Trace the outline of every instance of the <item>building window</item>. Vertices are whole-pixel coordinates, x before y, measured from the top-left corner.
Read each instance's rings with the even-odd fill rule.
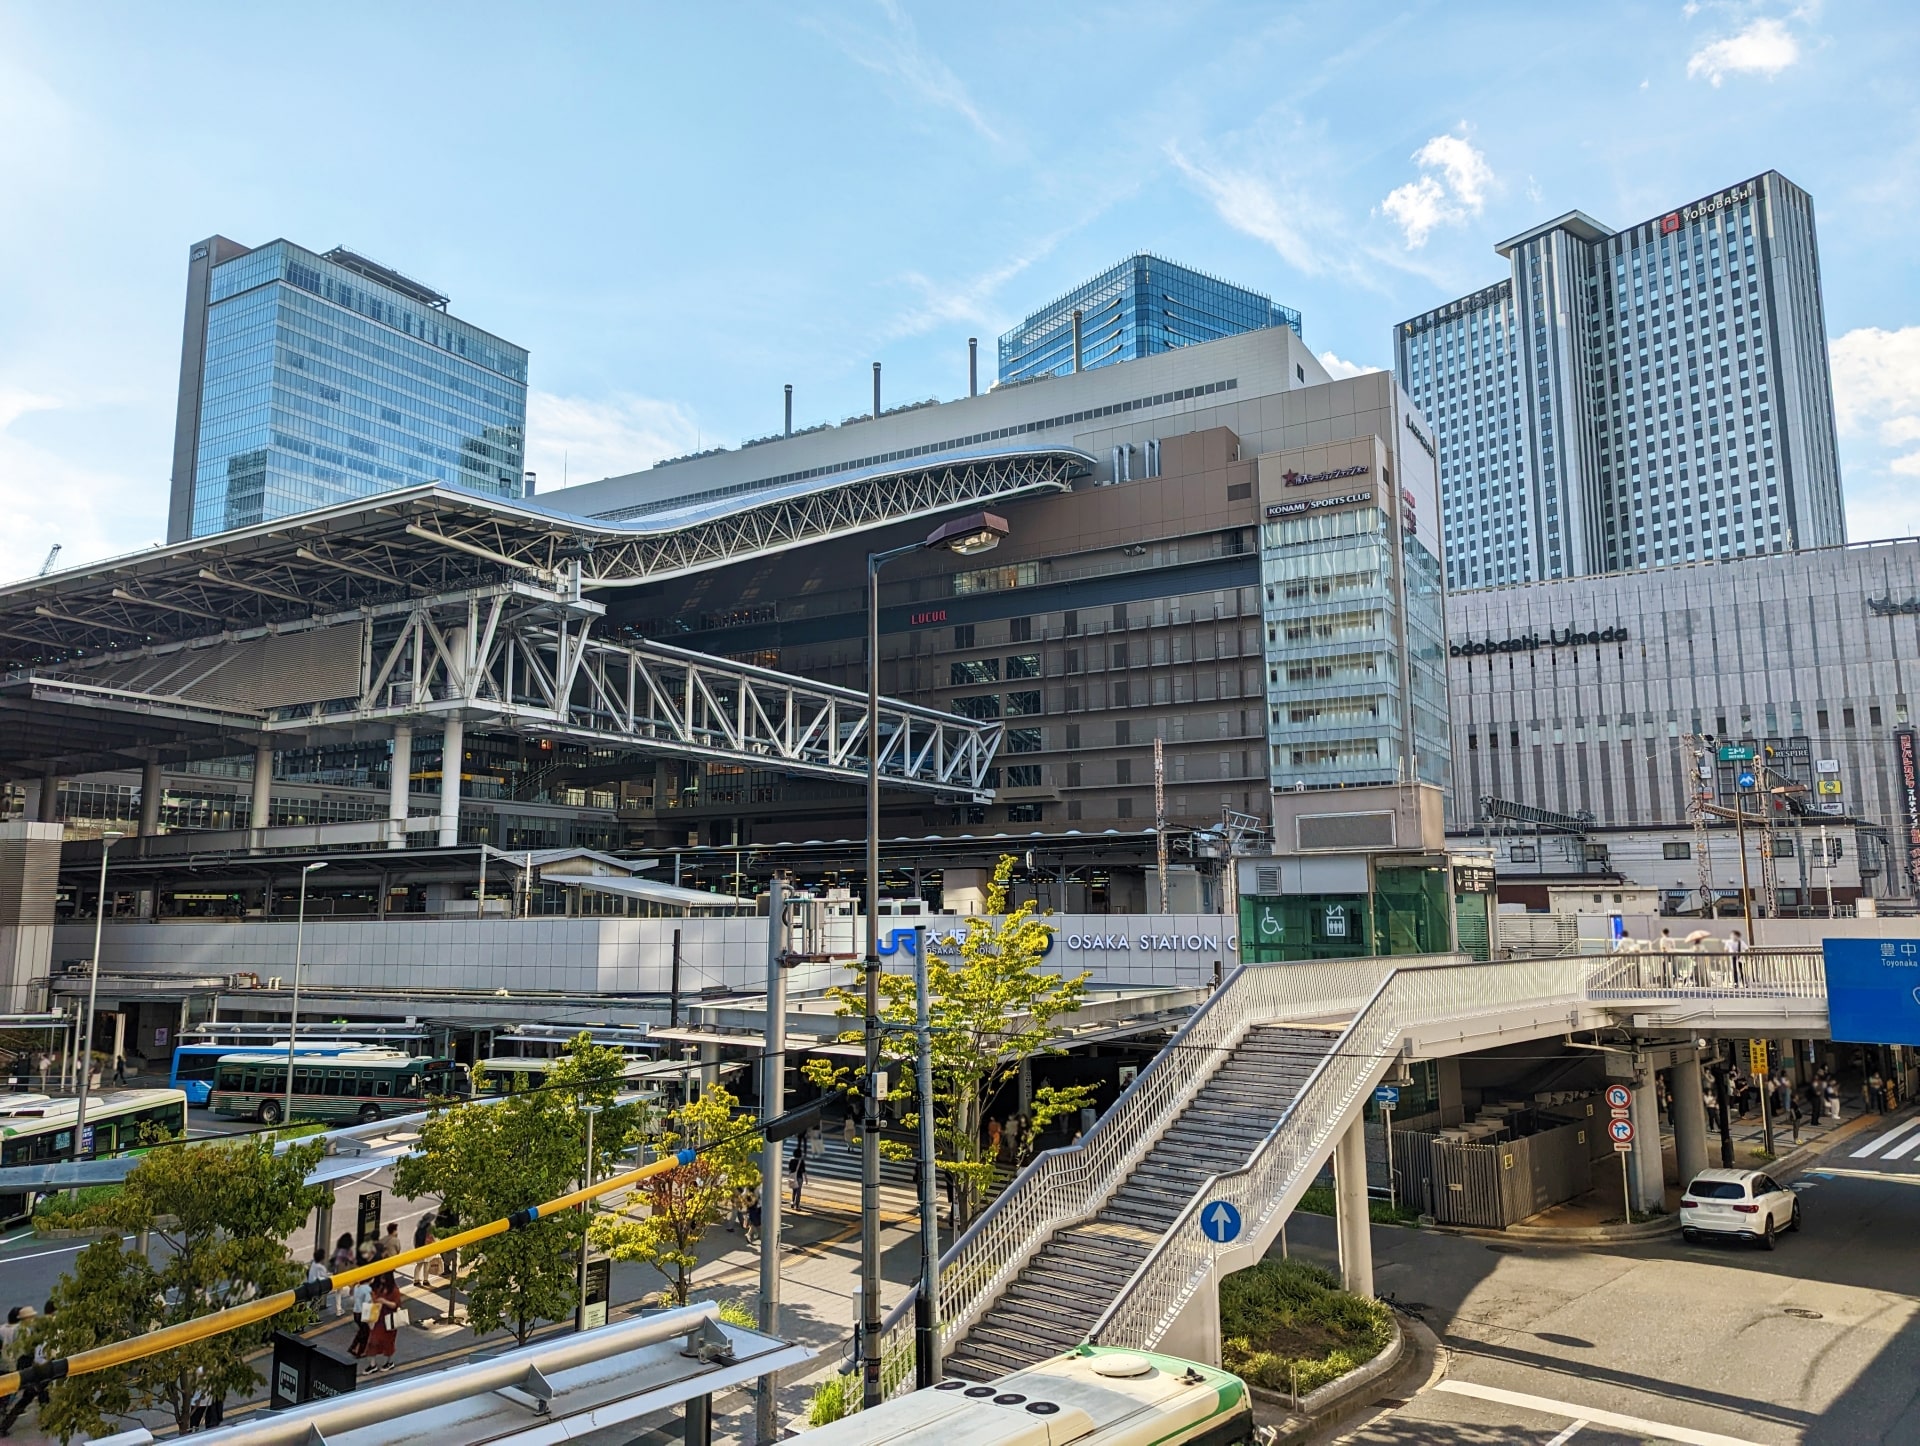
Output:
[[[1123,719],[1116,721],[1114,726],[1115,742],[1116,746],[1127,746],[1131,744],[1131,721]]]
[[[1066,768],[1066,782],[1068,787],[1073,788],[1081,787],[1083,783],[1083,764],[1079,761],[1070,761]]]
[[[953,630],[953,645],[957,648],[970,648],[975,646],[975,626],[971,624],[956,625]]]
[[[1037,716],[1042,712],[1041,695],[1038,690],[1030,691],[1014,692],[1007,695],[1007,715],[1012,716]]]
[[[1007,822],[1012,823],[1040,823],[1043,819],[1043,805],[1036,802],[1012,804],[1007,807]]]
[[[1537,847],[1529,844],[1512,844],[1509,850],[1509,857],[1511,862],[1520,863],[1531,863],[1537,860]]]
[[[1691,858],[1691,843],[1684,841],[1663,843],[1663,858],[1670,860],[1683,860]]]
[[[1083,813],[1083,805],[1081,800],[1075,799],[1069,801],[1067,805],[1067,816],[1070,821],[1077,821],[1082,819]]]
[[[1827,731],[1830,727],[1828,710],[1824,708],[1816,709],[1816,723],[1818,730]]]
[[[1853,729],[1856,725],[1855,709],[1849,705],[1842,709],[1842,723],[1844,728]]]
[[[1081,746],[1081,726],[1077,723],[1066,724],[1064,729],[1065,737],[1065,747],[1070,750],[1077,749]]]
[[[1117,817],[1126,819],[1133,817],[1133,801],[1128,798],[1123,798],[1117,801],[1116,810]]]
[[[1021,642],[1030,641],[1032,636],[1032,621],[1030,617],[1014,617],[1009,620],[1009,641],[1014,642]]]
[[[1132,769],[1131,760],[1122,758],[1115,762],[1115,783],[1121,785],[1129,785],[1132,781]]]
[[[1041,676],[1041,666],[1039,654],[1035,653],[1011,655],[1006,660],[1006,675],[1007,679],[1026,678],[1036,678]]]
[[[1869,705],[1869,726],[1879,727],[1882,723],[1882,713],[1879,705]]]
[[[997,657],[973,660],[955,661],[950,665],[950,686],[963,686],[1000,681],[1000,663]]]
[[[1037,764],[1009,765],[1006,771],[1007,784],[1008,788],[1037,787],[1041,786],[1041,766]]]
[[[953,699],[952,710],[958,715],[977,720],[997,718],[1001,715],[1001,701],[998,695],[972,695]]]
[[[1006,736],[1006,750],[1010,753],[1037,753],[1043,750],[1042,734],[1040,728],[1014,728],[1008,730]]]

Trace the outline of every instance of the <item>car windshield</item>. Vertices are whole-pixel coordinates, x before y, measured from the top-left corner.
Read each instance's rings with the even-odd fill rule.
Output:
[[[1745,1199],[1747,1193],[1744,1185],[1736,1181],[1695,1180],[1687,1192],[1698,1198],[1717,1199]]]

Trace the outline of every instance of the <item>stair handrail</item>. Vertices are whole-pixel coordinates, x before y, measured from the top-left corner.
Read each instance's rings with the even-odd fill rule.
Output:
[[[942,1340],[949,1347],[970,1329],[1028,1261],[1060,1227],[1086,1218],[1115,1190],[1252,1027],[1283,1020],[1346,1015],[1366,1002],[1395,967],[1413,970],[1455,962],[1457,954],[1244,965],[1234,970],[1078,1143],[1039,1154],[942,1256],[939,1317]],[[912,1351],[912,1293],[883,1322],[882,1354]]]
[[[1824,951],[1815,946],[1749,948],[1737,955],[1722,951],[1624,952],[1594,957],[1596,966],[1588,981],[1587,997],[1602,1003],[1621,997],[1696,998],[1825,998]]]
[[[1243,1237],[1257,1237],[1268,1224],[1289,1214],[1322,1166],[1336,1135],[1398,1054],[1405,1033],[1413,1025],[1563,997],[1573,1002],[1585,993],[1585,978],[1570,976],[1562,960],[1527,960],[1394,969],[1380,984],[1244,1164],[1204,1181],[1088,1334],[1089,1341],[1144,1350],[1156,1345],[1196,1292],[1212,1283],[1214,1250],[1199,1228],[1198,1211],[1222,1199],[1240,1210]]]

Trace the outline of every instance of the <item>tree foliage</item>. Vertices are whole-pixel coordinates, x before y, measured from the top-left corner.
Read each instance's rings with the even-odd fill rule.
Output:
[[[435,1196],[466,1225],[488,1222],[560,1195],[584,1178],[586,1154],[584,1105],[600,1106],[594,1129],[595,1178],[607,1176],[645,1128],[644,1109],[638,1105],[612,1106],[625,1060],[619,1049],[595,1047],[584,1033],[556,1060],[541,1088],[518,1091],[500,1103],[461,1103],[436,1112],[423,1124],[418,1151],[395,1167],[395,1190],[404,1197]],[[476,1335],[506,1326],[524,1346],[537,1321],[564,1319],[577,1305],[577,1263],[586,1215],[573,1210],[497,1236],[463,1251],[469,1319]]]
[[[144,1157],[115,1194],[90,1212],[85,1222],[114,1232],[78,1253],[73,1271],[52,1290],[53,1314],[34,1322],[21,1336],[22,1349],[44,1346],[53,1359],[128,1338],[296,1286],[305,1272],[282,1243],[329,1194],[303,1182],[324,1151],[322,1145],[293,1145],[276,1156],[270,1137],[158,1149]],[[312,1314],[303,1306],[247,1327],[106,1371],[83,1375],[55,1384],[39,1414],[40,1428],[65,1440],[114,1432],[109,1420],[151,1411],[166,1412],[186,1432],[195,1395],[248,1397],[262,1382],[246,1357],[263,1346],[275,1330],[299,1328]],[[146,1231],[158,1246],[158,1265],[120,1238]]]
[[[1008,909],[1014,858],[1000,858],[989,885],[985,914],[967,918],[954,960],[931,954],[928,962],[937,1164],[954,1180],[958,1219],[970,1219],[995,1167],[982,1138],[986,1103],[1036,1054],[1055,1053],[1056,1019],[1081,1007],[1087,973],[1067,978],[1042,967],[1054,929],[1027,904]],[[892,1093],[911,1097],[915,1089],[915,982],[911,974],[882,973],[878,982],[885,1035],[881,1054],[890,1067]],[[1030,1109],[1036,1127],[1081,1108],[1092,1097],[1089,1088],[1041,1089]],[[807,1074],[819,1087],[857,1093],[864,1071],[815,1057],[806,1064]],[[861,993],[852,989],[834,989],[841,1017],[856,1017],[865,1010]],[[900,1159],[912,1156],[912,1148],[883,1140],[883,1151]],[[918,1102],[901,1122],[910,1129],[918,1126]],[[863,1034],[857,1029],[841,1034],[842,1042],[858,1042]]]
[[[753,1116],[734,1114],[735,1097],[718,1083],[705,1088],[697,1099],[668,1113],[654,1147],[661,1158],[687,1147],[700,1151],[693,1161],[641,1182],[624,1212],[596,1217],[591,1226],[592,1243],[615,1259],[650,1263],[667,1276],[676,1306],[687,1304],[698,1243],[709,1228],[725,1217],[732,1199],[742,1189],[757,1188],[762,1177],[757,1158],[762,1147]]]

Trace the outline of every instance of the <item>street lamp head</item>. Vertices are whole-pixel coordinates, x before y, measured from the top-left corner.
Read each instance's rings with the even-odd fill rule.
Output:
[[[309,873],[315,870],[324,868],[328,866],[328,861],[323,860],[311,862],[303,866],[302,873]]]
[[[112,843],[121,839],[127,835],[120,831],[106,830],[100,836],[104,847],[110,847]]]
[[[991,551],[1011,532],[1006,520],[996,514],[982,511],[945,523],[929,536],[924,545],[928,550],[945,550],[964,557]]]

